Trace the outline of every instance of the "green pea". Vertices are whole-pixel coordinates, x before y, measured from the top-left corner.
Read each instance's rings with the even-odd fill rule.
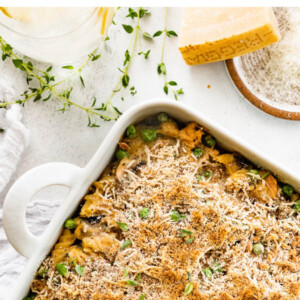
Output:
[[[205,145],[212,148],[216,145],[216,139],[210,135],[206,135],[202,138],[204,139],[202,140]]]
[[[119,148],[116,152],[116,157],[118,161],[119,159],[119,161],[126,157],[128,156],[126,155],[128,155],[126,151]]]
[[[206,268],[202,270],[204,271],[203,272],[205,276],[211,278],[213,275],[213,273],[211,269],[210,268]]]
[[[189,238],[185,241],[185,244],[191,244],[194,240],[194,236],[193,236]]]
[[[193,234],[192,231],[191,231],[184,229],[179,229],[180,234],[179,237],[191,236]]]
[[[215,263],[213,267],[213,269],[215,272],[222,273],[223,271],[223,270],[220,263]]]
[[[203,149],[199,148],[195,148],[193,151],[193,154],[197,157],[195,158],[200,158],[203,154]]]
[[[205,176],[199,175],[198,175],[197,179],[197,183],[201,183],[199,182],[203,181],[204,177]]]
[[[292,207],[295,211],[295,212],[300,213],[300,200],[297,200]]]
[[[147,208],[143,208],[140,212],[140,217],[143,219],[145,219],[149,217],[149,209]]]
[[[136,130],[134,125],[130,125],[130,127],[129,125],[126,131],[126,135],[130,138],[135,138],[136,136]]]
[[[72,219],[67,219],[64,224],[64,227],[67,229],[74,229],[76,226],[76,224],[74,220]]]
[[[294,191],[293,187],[287,184],[282,187],[282,192],[285,194],[283,195],[290,196],[292,195]]]
[[[161,113],[157,115],[157,118],[160,123],[164,122],[168,120],[168,115],[165,113]]]
[[[255,255],[259,255],[263,253],[264,253],[264,247],[261,243],[258,243],[254,244],[254,245],[252,250]]]
[[[210,178],[212,176],[212,172],[210,171],[205,171],[200,175],[198,175],[197,179],[197,183],[199,183],[205,179],[206,178]]]
[[[37,273],[39,277],[44,277],[47,273],[48,272],[46,268],[44,267],[40,267],[40,268]]]
[[[203,176],[206,178],[210,178],[212,176],[212,172],[210,171],[205,171],[204,173],[203,171]]]
[[[23,300],[34,300],[35,299],[35,295],[32,294],[24,298],[21,299]]]
[[[177,222],[181,220],[186,218],[186,217],[185,215],[181,215],[178,211],[172,211],[171,218],[173,221]]]
[[[157,135],[156,130],[150,129],[147,129],[143,130],[141,134],[142,138],[145,142],[151,142],[155,140]]]

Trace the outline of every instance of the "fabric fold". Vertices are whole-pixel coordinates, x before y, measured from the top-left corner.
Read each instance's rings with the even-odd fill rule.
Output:
[[[21,158],[21,156],[28,142],[29,137],[29,133],[28,131],[21,121],[22,117],[21,106],[17,104],[12,106],[6,110],[1,112],[3,120],[0,122],[3,124],[5,131],[2,135],[2,137],[0,140],[0,192],[2,191],[10,180],[16,169],[17,165]],[[6,85],[4,81],[0,79],[0,99],[9,102],[14,100],[14,93],[13,89]]]

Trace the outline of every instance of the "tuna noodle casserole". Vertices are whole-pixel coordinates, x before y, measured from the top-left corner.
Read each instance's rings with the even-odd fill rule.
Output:
[[[224,150],[217,146],[217,141],[197,123],[179,124],[169,118],[164,112],[138,124],[129,126],[116,152],[116,158],[92,186],[72,218],[66,221],[64,230],[49,256],[42,263],[31,286],[31,293],[27,299],[101,299],[105,300],[120,299],[140,300],[156,299],[300,299],[300,203],[299,196],[290,185],[280,183],[267,170],[259,169],[242,157]]]

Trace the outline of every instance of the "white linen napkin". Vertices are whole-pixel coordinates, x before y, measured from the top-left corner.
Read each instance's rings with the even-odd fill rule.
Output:
[[[26,128],[21,122],[22,115],[20,105],[13,105],[8,109],[0,109],[0,127],[6,130],[5,132],[0,134],[0,192],[2,191],[9,181],[14,172],[22,154],[27,144],[29,134]],[[0,79],[0,101],[4,101],[9,102],[14,100],[14,91],[10,87],[6,85],[4,81]]]
[[[29,133],[21,121],[22,115],[21,113],[21,105],[13,105],[7,109],[0,109],[0,128],[6,130],[2,133],[0,133],[0,192],[3,190],[10,180],[15,171],[22,154],[28,142]],[[4,232],[2,221],[2,209],[0,209],[0,291],[1,289],[0,299],[7,299],[9,290],[12,288],[11,284],[22,269],[26,260],[17,253],[8,242]],[[0,78],[0,101],[10,102],[15,100],[14,90],[9,86],[8,86],[4,80]],[[0,208],[2,208],[3,202],[4,199],[0,199]]]

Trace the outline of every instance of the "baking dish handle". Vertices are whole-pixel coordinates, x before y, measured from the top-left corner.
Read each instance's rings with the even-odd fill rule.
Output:
[[[31,200],[36,193],[46,187],[53,185],[63,185],[71,188],[75,181],[75,179],[81,170],[82,169],[74,165],[66,163],[50,163],[39,166],[28,171],[16,181],[9,191],[6,197],[3,208],[3,225],[8,239],[14,248],[22,255],[28,258],[33,254],[35,249],[39,248],[39,238],[31,233],[26,224],[26,210],[28,202]]]

